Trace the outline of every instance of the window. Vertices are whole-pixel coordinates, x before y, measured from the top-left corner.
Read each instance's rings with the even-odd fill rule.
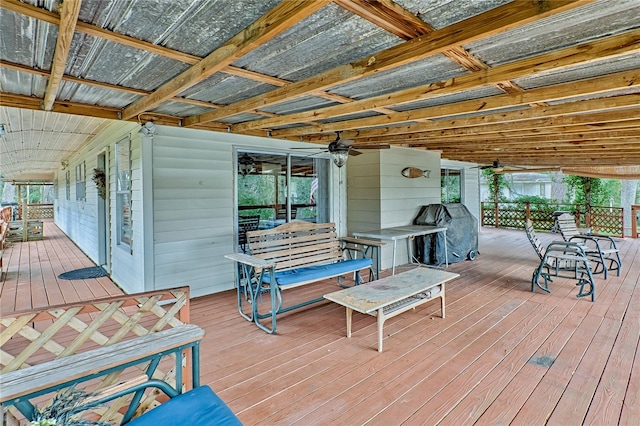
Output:
[[[76,201],[86,201],[86,169],[85,162],[81,162],[81,163],[77,165],[75,170],[76,180]]]
[[[70,170],[67,170],[65,176],[65,184],[66,196],[66,200],[70,200]]]
[[[128,137],[116,143],[116,205],[117,215],[116,219],[117,233],[117,244],[131,249],[132,233],[131,190],[131,168],[130,145],[130,140]]]
[[[451,169],[441,169],[441,203],[461,203],[462,187],[462,177],[461,170]]]
[[[248,223],[250,218],[259,217],[258,228],[263,229],[272,228],[288,221],[301,220],[320,223],[329,221],[329,177],[331,164],[329,159],[271,153],[237,152],[237,194],[239,233],[239,245],[243,248],[243,224]]]

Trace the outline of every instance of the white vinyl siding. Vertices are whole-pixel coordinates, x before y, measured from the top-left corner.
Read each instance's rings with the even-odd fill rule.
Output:
[[[192,297],[230,289],[234,284],[234,274],[233,263],[227,260],[223,255],[233,252],[234,225],[232,219],[234,210],[232,145],[214,141],[216,133],[160,127],[153,141],[153,207],[154,275],[155,289],[189,285]]]
[[[107,149],[110,154],[108,176],[110,192],[107,196],[111,226],[108,233],[110,240],[110,258],[105,268],[110,271],[112,279],[125,291],[129,293],[144,291],[144,272],[143,267],[144,251],[142,247],[144,227],[142,225],[142,196],[140,176],[140,139],[133,136],[131,153],[132,167],[132,191],[133,243],[132,250],[115,250],[115,193],[113,189],[115,185],[115,143],[130,132],[137,137],[137,125],[133,123],[115,121],[88,144],[69,158],[70,164],[77,164],[82,161],[90,171],[97,167],[97,156]],[[99,263],[99,254],[97,206],[99,196],[96,185],[92,180],[88,180],[85,188],[87,201],[75,201],[75,194],[71,194],[70,200],[66,200],[66,194],[58,194],[55,204],[55,224],[76,243],[84,253],[95,262]],[[66,175],[69,170],[59,170],[58,174]],[[58,188],[59,191],[66,191],[66,188]]]
[[[412,224],[422,205],[440,203],[440,158],[438,153],[411,150],[403,148],[393,147],[388,150],[365,151],[362,155],[348,159],[348,233]],[[409,179],[402,176],[400,171],[409,166],[431,171],[430,177]],[[390,268],[392,261],[392,244],[389,243],[382,248],[382,268]],[[407,259],[407,241],[398,241],[396,258],[401,262]]]

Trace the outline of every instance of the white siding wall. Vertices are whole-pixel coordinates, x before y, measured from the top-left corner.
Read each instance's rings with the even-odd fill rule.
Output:
[[[363,155],[349,158],[348,169],[348,233],[411,224],[421,206],[440,202],[440,157],[438,153],[393,147],[388,150],[366,151]],[[431,170],[430,178],[422,178],[409,179],[402,176],[401,171],[406,167],[414,167]],[[392,263],[392,246],[390,242],[382,250],[382,268],[390,268]],[[407,248],[406,241],[399,241],[396,255],[398,265],[407,261]]]
[[[138,126],[134,123],[120,122],[113,122],[86,146],[67,159],[71,175],[70,190],[70,200],[66,200],[65,170],[60,169],[57,173],[57,194],[55,202],[55,223],[61,229],[95,262],[98,262],[98,226],[97,209],[98,197],[96,185],[92,180],[93,169],[97,167],[97,156],[103,152],[108,152],[108,190],[108,206],[111,225],[109,235],[110,262],[106,266],[115,282],[127,292],[143,291],[144,273],[142,266],[144,255],[143,245],[142,198],[140,175],[140,140],[137,135]],[[133,185],[132,190],[133,238],[133,250],[124,250],[115,244],[115,201],[114,182],[115,164],[114,159],[115,143],[127,134],[131,134]],[[75,180],[75,167],[82,161],[86,162],[86,201],[76,201]]]
[[[127,293],[189,285],[193,297],[234,288],[235,268],[232,262],[224,258],[225,254],[234,252],[236,225],[234,153],[237,148],[287,152],[287,148],[300,145],[285,141],[181,128],[158,126],[153,139],[139,137],[136,124],[116,122],[110,126],[89,145],[69,159],[72,173],[71,200],[66,202],[64,173],[61,169],[58,174],[58,198],[56,202],[56,223],[93,259],[97,259],[97,190],[91,178],[98,154],[107,151],[109,168],[110,266],[112,277]],[[330,221],[335,221],[340,235],[358,231],[412,223],[421,205],[440,202],[439,153],[395,148],[382,151],[366,151],[364,155],[350,157],[347,167],[340,169],[332,167],[332,194],[334,207]],[[115,245],[115,143],[128,133],[132,135],[132,174],[133,252]],[[76,202],[74,168],[82,158],[87,161],[87,202]],[[432,170],[430,178],[407,179],[401,176],[400,171],[408,166]],[[383,268],[391,265],[391,245],[383,250]],[[402,241],[399,245],[398,259],[406,259],[406,246]]]
[[[153,142],[153,184],[155,289],[169,288],[189,284],[193,296],[229,289],[233,287],[234,279],[233,264],[223,256],[233,251],[233,238],[234,224],[232,214],[234,207],[234,197],[232,145],[212,140],[216,134],[161,127]]]
[[[235,265],[223,255],[235,252],[236,231],[235,180],[234,157],[236,148],[287,152],[286,148],[294,146],[291,142],[199,130],[157,126],[157,132],[153,139],[152,157],[153,179],[153,248],[154,288],[158,289],[189,285],[193,297],[233,289],[235,282]],[[333,182],[338,182],[336,173]],[[334,196],[340,192],[334,189]]]
[[[462,203],[467,207],[470,212],[478,221],[478,226],[480,229],[480,170],[477,166],[477,164],[443,159],[441,163],[441,168],[445,168],[462,170],[463,177],[462,198]]]

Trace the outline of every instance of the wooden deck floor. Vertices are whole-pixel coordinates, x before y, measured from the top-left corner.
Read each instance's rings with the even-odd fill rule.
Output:
[[[404,425],[497,425],[501,424],[526,425],[640,425],[640,240],[619,239],[624,265],[620,278],[613,274],[607,281],[596,275],[598,295],[594,304],[588,298],[576,299],[577,289],[571,280],[559,279],[552,284],[552,294],[530,292],[530,281],[537,257],[523,232],[485,228],[480,237],[480,256],[475,260],[451,265],[450,270],[462,276],[447,285],[447,318],[439,318],[439,301],[434,301],[386,321],[384,352],[376,352],[376,325],[374,317],[354,313],[354,335],[346,339],[344,308],[328,302],[280,317],[277,335],[268,335],[238,316],[234,291],[193,299],[190,319],[207,330],[201,352],[202,382],[211,385],[246,425]],[[106,279],[79,281],[56,280],[58,272],[92,265],[51,223],[45,229],[45,242],[16,244],[9,252],[8,271],[2,282],[2,310],[90,298],[120,292]],[[291,290],[285,294],[285,302],[313,291],[321,295],[338,288],[333,284]],[[543,240],[550,241],[553,236],[542,234]]]

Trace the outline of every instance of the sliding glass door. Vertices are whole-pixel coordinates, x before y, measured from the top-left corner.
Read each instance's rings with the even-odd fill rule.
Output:
[[[300,220],[312,222],[328,222],[330,209],[329,202],[329,181],[330,163],[328,159],[277,153],[238,151],[236,156],[237,168],[237,192],[236,196],[238,216],[238,245],[240,250],[246,250],[246,231],[256,229],[268,229],[293,220]]]

